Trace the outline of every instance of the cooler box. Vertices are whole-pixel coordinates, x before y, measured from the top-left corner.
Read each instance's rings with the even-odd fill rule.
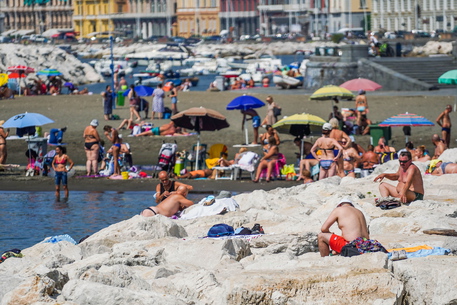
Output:
[[[175,164],[174,169],[174,173],[178,176],[180,176],[180,173],[183,168],[184,170],[184,162],[180,161],[177,161]]]
[[[123,95],[125,91],[119,91],[118,90],[117,95],[116,105],[121,107],[124,106],[125,100],[125,99],[124,95]]]
[[[391,138],[392,135],[391,128],[390,126],[386,127],[381,127],[377,125],[370,125],[370,132],[372,145],[376,146],[380,138],[383,137],[386,139],[388,145],[388,142]]]

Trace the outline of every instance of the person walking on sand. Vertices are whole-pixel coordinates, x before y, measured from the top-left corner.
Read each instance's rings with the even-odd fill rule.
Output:
[[[136,87],[132,84],[131,86],[130,84],[130,90],[128,94],[129,103],[130,115],[130,120],[133,120],[134,115],[135,116],[137,122],[141,121],[141,116],[140,116],[138,111],[140,104],[140,98],[134,89]]]
[[[445,145],[449,148],[450,148],[450,138],[452,123],[451,125],[450,115],[449,115],[452,111],[452,107],[451,105],[447,105],[444,111],[440,114],[436,120],[436,122],[442,129],[441,136],[444,141]]]
[[[254,137],[254,140],[252,144],[258,144],[259,133],[260,121],[261,119],[257,112],[253,109],[249,109],[245,110],[240,110],[243,115],[242,126],[241,128],[243,131],[244,127],[245,121],[250,120],[252,120],[252,124]],[[246,119],[246,116],[250,116],[250,118]]]
[[[62,183],[63,188],[65,193],[65,198],[69,198],[69,192],[67,178],[68,180],[67,173],[74,167],[74,163],[69,157],[66,153],[66,148],[60,145],[55,148],[56,154],[52,162],[52,167],[55,173],[54,180],[55,178],[55,195],[58,200],[60,199],[60,184]],[[70,164],[68,168],[66,167],[67,163]]]
[[[154,91],[152,95],[153,97],[153,101],[151,119],[155,119],[155,115],[156,111],[158,115],[158,119],[162,119],[163,114],[164,110],[164,101],[165,93],[163,89],[162,88],[162,84],[158,84],[157,88]]]
[[[177,188],[176,193],[172,194],[167,198],[161,202],[157,206],[153,206],[146,208],[139,214],[145,217],[149,217],[158,215],[163,215],[167,217],[170,217],[176,214],[177,212],[182,211],[186,208],[192,206],[194,203],[190,200],[186,198],[188,191],[188,187],[182,185]]]
[[[99,124],[97,119],[93,119],[90,124],[90,126],[87,126],[84,131],[83,136],[85,140],[85,151],[87,160],[86,163],[86,173],[89,177],[93,171],[95,176],[98,172],[98,160],[100,145],[99,147],[100,137],[96,129]]]
[[[365,218],[363,214],[359,209],[355,208],[351,200],[349,199],[341,199],[337,206],[330,214],[322,226],[321,231],[318,235],[318,246],[321,257],[329,256],[330,252],[330,249],[337,253],[341,253],[342,249],[345,245],[358,238],[362,238],[369,239],[369,233]],[[336,222],[342,233],[342,237],[330,232],[330,227]]]
[[[178,113],[177,107],[178,99],[178,88],[173,84],[175,83],[171,83],[170,88],[170,94],[168,95],[171,99],[171,103],[172,109],[171,107],[172,113],[172,115]]]
[[[342,153],[343,147],[334,139],[329,137],[331,130],[332,132],[332,127],[329,123],[325,123],[322,128],[322,137],[318,138],[311,149],[311,153],[315,159],[319,160],[320,168],[319,176],[319,180],[326,178],[331,177],[336,175],[336,163],[340,157]],[[336,149],[339,151],[335,157],[334,150]],[[318,156],[316,153],[318,149],[321,152]]]
[[[281,109],[274,101],[272,96],[268,96],[266,99],[266,101],[268,104],[267,108],[267,112],[266,116],[262,122],[261,125],[272,125],[276,123],[277,121],[277,117],[275,114],[275,108],[280,109]]]
[[[393,181],[397,179],[398,183],[397,186],[382,182],[378,187],[382,197],[393,196],[391,197],[399,198],[402,203],[409,203],[418,200],[423,200],[424,196],[424,189],[422,176],[418,167],[412,163],[412,156],[410,152],[406,151],[401,151],[399,158],[400,167],[396,173],[384,173],[377,176],[374,180],[374,182],[381,181],[385,178]]]
[[[103,98],[104,104],[104,119],[107,121],[111,119],[113,106],[113,92],[110,85],[107,85],[105,91],[101,94]]]
[[[3,125],[5,122],[6,121],[2,120],[0,122],[0,164],[6,164],[7,156],[6,138],[8,137],[10,130],[8,129],[4,130]]]
[[[103,129],[105,135],[112,143],[113,144],[111,148],[112,153],[114,162],[114,171],[113,176],[117,176],[121,174],[118,160],[120,152],[121,145],[121,141],[119,137],[118,131],[111,126],[109,125],[105,125]]]
[[[194,187],[177,181],[171,180],[170,179],[169,174],[165,171],[161,171],[158,175],[160,182],[156,187],[156,194],[155,199],[156,203],[160,203],[171,195],[176,193],[177,189],[181,186],[185,186],[188,190],[188,191],[192,191]]]

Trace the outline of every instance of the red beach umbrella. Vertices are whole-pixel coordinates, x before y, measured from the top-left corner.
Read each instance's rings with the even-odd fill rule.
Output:
[[[8,77],[9,79],[24,78],[26,77],[26,75],[22,73],[23,74],[16,73],[18,72],[14,72],[9,74],[8,73]]]
[[[34,68],[23,65],[15,65],[17,66],[12,66],[7,68],[7,70],[8,72],[23,73],[27,74],[35,72],[35,70]]]
[[[373,91],[378,90],[382,88],[382,86],[375,82],[368,79],[360,78],[356,79],[353,79],[346,82],[339,86],[347,89],[351,91],[356,91],[360,90],[369,91]]]

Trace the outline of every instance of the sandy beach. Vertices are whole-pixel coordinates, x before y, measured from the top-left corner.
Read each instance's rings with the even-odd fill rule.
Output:
[[[99,120],[100,124],[98,131],[106,142],[105,147],[109,147],[108,140],[104,138],[102,129],[105,124],[116,127],[120,124],[119,120],[103,121],[102,99],[98,92],[93,95],[73,96],[75,95],[17,97],[13,100],[0,100],[0,118],[5,120],[17,114],[25,112],[38,112],[52,119],[56,122],[42,127],[44,132],[54,128],[68,127],[64,137],[68,154],[77,165],[85,165],[85,155],[82,134],[84,129],[94,118]],[[180,92],[179,97],[178,109],[182,110],[192,107],[202,106],[216,110],[225,115],[231,127],[215,132],[202,132],[201,141],[209,146],[216,143],[225,143],[229,148],[229,159],[239,150],[232,145],[244,143],[244,133],[241,128],[242,116],[239,111],[228,111],[224,109],[231,100],[245,92]],[[393,115],[406,112],[421,114],[433,122],[447,104],[454,104],[454,96],[432,96],[427,93],[421,94],[395,96],[395,93],[373,94],[367,93],[370,111],[369,117],[375,124]],[[121,130],[125,141],[131,145],[134,164],[141,165],[152,165],[157,163],[158,152],[163,142],[176,141],[179,150],[190,149],[197,140],[197,136],[161,137],[128,137],[130,130]],[[282,116],[305,112],[315,114],[327,120],[331,109],[331,101],[310,101],[304,90],[286,91],[276,90],[273,95],[274,99],[282,108]],[[22,173],[0,173],[1,189],[35,189],[35,185],[40,184],[41,177],[26,178]],[[28,146],[22,138],[17,140],[8,140],[8,156],[7,163],[25,165],[27,161],[24,154]],[[426,145],[429,149],[433,149],[430,139],[431,135],[440,132],[439,126],[432,127],[413,127],[410,139],[416,145]],[[296,162],[295,153],[299,150],[293,144],[291,135],[281,134],[281,142],[280,150],[286,157],[288,165]],[[125,188],[143,190],[144,183],[135,181],[122,182],[103,179],[103,188]],[[93,186],[92,179],[71,179],[72,189],[101,189],[100,179]],[[234,186],[229,188],[248,190],[258,188],[248,181],[227,183],[218,181],[209,183],[219,190],[218,183]],[[405,139],[401,128],[392,128],[393,139],[388,143],[398,149],[403,148]],[[116,108],[114,111],[121,119],[129,117],[129,109],[125,106]],[[356,136],[356,141],[365,147],[370,143],[370,136]],[[260,89],[251,94],[263,100],[269,95]],[[280,186],[288,186],[288,182],[280,181],[268,185],[268,189]],[[353,107],[353,101],[340,101],[339,107]],[[160,126],[170,120],[153,120],[154,126]],[[266,113],[266,106],[257,110],[260,116],[264,117]],[[193,181],[201,187],[207,182]],[[170,107],[170,101],[167,97],[165,105]],[[252,139],[252,128],[249,128],[250,141]],[[45,177],[43,183],[48,185],[48,181]],[[15,129],[11,129],[11,134],[15,135]],[[260,127],[260,134],[265,131]],[[36,181],[33,185],[30,180]]]

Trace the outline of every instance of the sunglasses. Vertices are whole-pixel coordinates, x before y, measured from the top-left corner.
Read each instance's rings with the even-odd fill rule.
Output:
[[[399,163],[404,164],[409,162],[411,160],[399,160]]]

